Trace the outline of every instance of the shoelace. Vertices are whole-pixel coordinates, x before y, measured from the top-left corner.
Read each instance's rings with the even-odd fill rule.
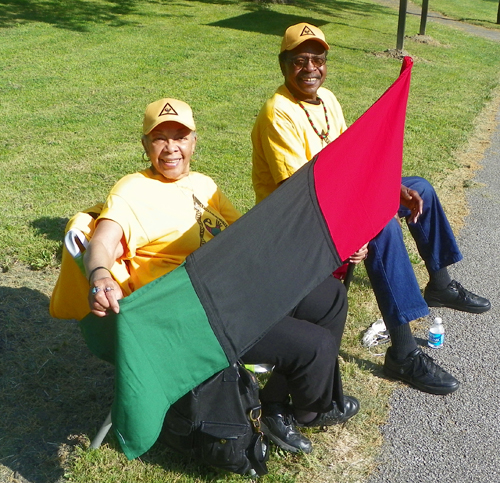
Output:
[[[415,365],[415,370],[423,374],[429,373],[432,375],[434,375],[439,367],[430,356],[423,352],[421,352],[418,356],[414,358]]]
[[[459,298],[461,301],[465,301],[467,297],[471,297],[469,296],[473,295],[458,282],[454,281],[451,284],[453,288],[457,290]]]
[[[291,429],[297,426],[297,421],[293,413],[292,409],[288,407],[283,412],[283,419],[284,421],[286,426],[287,426]]]

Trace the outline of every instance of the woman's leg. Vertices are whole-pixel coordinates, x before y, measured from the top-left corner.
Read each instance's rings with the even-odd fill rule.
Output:
[[[330,276],[298,304],[291,314],[280,321],[270,330],[267,335],[244,355],[242,359],[247,363],[273,364],[275,368],[261,394],[262,403],[284,403],[290,394],[295,407],[308,411],[325,412],[331,410],[333,400],[343,409],[342,385],[338,367],[337,358],[347,313],[347,301],[345,289],[342,283]]]

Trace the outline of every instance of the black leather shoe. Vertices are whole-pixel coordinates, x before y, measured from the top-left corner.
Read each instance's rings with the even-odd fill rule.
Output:
[[[461,284],[454,280],[452,280],[446,289],[440,290],[433,290],[427,287],[424,289],[424,299],[429,307],[446,307],[461,311],[473,313],[482,313],[487,311],[492,307],[488,299],[479,296],[465,289]]]
[[[424,392],[440,395],[444,395],[456,391],[459,387],[459,382],[450,374],[437,365],[431,357],[426,354],[419,348],[411,352],[404,360],[400,361],[393,359],[390,346],[386,354],[383,370],[386,376],[403,381]]]
[[[297,423],[298,426],[303,427],[321,427],[344,423],[349,419],[358,413],[360,407],[359,402],[356,398],[349,396],[344,396],[344,410],[342,413],[335,402],[333,402],[334,408],[325,413],[319,413],[317,417],[308,423]]]
[[[300,432],[296,425],[296,422],[293,416],[291,407],[286,404],[276,403],[262,404],[262,416],[261,420],[263,432],[279,447],[287,451],[294,453],[302,452],[309,453],[312,451],[312,444],[310,440]]]

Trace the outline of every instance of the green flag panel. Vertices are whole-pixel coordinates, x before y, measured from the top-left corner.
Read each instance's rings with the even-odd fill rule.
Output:
[[[120,313],[101,318],[90,314],[79,323],[89,348],[99,357],[111,362],[120,361],[115,367],[115,398],[112,411],[113,428],[127,457],[133,459],[148,450],[158,438],[164,417],[169,406],[194,387],[229,365],[228,360],[212,330],[202,307],[183,265],[177,269],[131,294],[120,302]]]

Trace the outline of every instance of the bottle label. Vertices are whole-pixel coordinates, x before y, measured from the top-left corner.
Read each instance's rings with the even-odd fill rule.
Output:
[[[429,332],[428,340],[428,344],[430,347],[437,348],[443,345],[444,341],[444,334],[441,334]]]

